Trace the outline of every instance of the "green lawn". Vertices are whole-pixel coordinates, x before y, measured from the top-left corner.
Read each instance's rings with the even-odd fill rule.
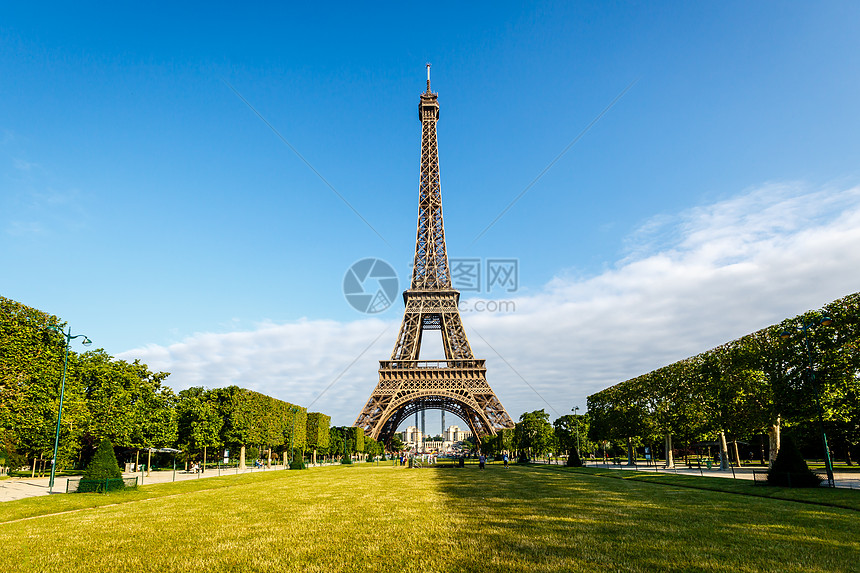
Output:
[[[628,571],[823,572],[860,570],[860,512],[854,510],[736,493],[694,489],[692,481],[679,485],[607,477],[586,472],[536,467],[439,469],[419,469],[359,465],[286,472],[267,472],[142,487],[138,491],[104,496],[89,494],[44,497],[0,504],[0,540],[5,551],[5,568],[12,571],[321,571]]]

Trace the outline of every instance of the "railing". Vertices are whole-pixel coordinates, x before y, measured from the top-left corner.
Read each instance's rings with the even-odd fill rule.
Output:
[[[471,359],[456,359],[452,360],[410,360],[380,361],[380,369],[413,369],[426,368],[431,369],[446,368],[469,369],[485,369],[485,360]]]
[[[106,493],[112,491],[117,491],[129,488],[136,488],[138,484],[138,477],[131,478],[115,478],[99,479],[77,478],[68,478],[66,486],[66,493]]]
[[[769,471],[753,471],[754,485],[766,485],[782,487],[810,487],[819,485],[823,482],[826,482],[826,478],[822,474],[813,472],[818,479],[819,483],[815,484],[815,480],[810,473],[781,472],[777,472],[774,480],[769,477]]]

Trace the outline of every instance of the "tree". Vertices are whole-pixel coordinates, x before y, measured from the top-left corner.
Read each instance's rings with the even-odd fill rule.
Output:
[[[52,453],[59,405],[60,389],[66,345],[64,337],[47,327],[64,327],[59,318],[0,296],[0,439],[14,458],[19,455],[29,458],[44,458]],[[57,464],[61,468],[77,455],[78,444],[86,413],[80,394],[80,384],[74,368],[77,353],[69,352],[70,367],[67,376]]]
[[[642,382],[642,376],[638,378],[613,386],[594,395],[589,396],[587,409],[591,417],[591,423],[589,429],[589,438],[595,441],[608,440],[615,442],[626,442],[628,465],[635,465],[634,451],[635,439],[646,433],[647,410],[645,406],[647,402],[646,397],[642,392],[645,386]]]
[[[569,414],[557,418],[553,423],[555,437],[560,449],[568,454],[577,449],[577,420],[575,416]]]
[[[344,455],[344,435],[342,427],[331,427],[329,430],[329,454],[334,458]]]
[[[381,443],[365,435],[364,440],[364,449],[365,453],[368,457],[368,461],[373,461],[376,457],[382,455],[383,451],[383,447]]]
[[[224,424],[217,408],[217,404],[201,386],[180,391],[176,408],[178,443],[183,449],[192,450],[204,450],[204,465],[206,457],[205,449],[221,445],[221,432]]]
[[[392,437],[389,443],[390,449],[393,452],[397,452],[402,451],[405,445],[403,442],[401,437],[399,433],[395,433]]]
[[[570,455],[573,451],[577,453],[577,458],[581,457],[581,452],[593,451],[595,448],[593,443],[588,438],[589,418],[586,414],[581,415],[570,414],[557,418],[553,423],[555,437],[559,448]]]
[[[363,427],[361,428],[350,426],[340,427],[340,429],[346,443],[346,450],[348,455],[352,454],[363,453],[365,450],[365,439]]]
[[[306,430],[307,442],[307,447],[313,450],[313,463],[316,463],[316,456],[317,452],[325,452],[328,450],[330,438],[330,417],[321,413],[307,413],[307,426]]]
[[[532,412],[523,413],[520,417],[520,421],[515,426],[515,442],[519,451],[528,451],[533,455],[530,457],[539,457],[548,453],[553,443],[554,438],[553,433],[553,428],[549,421],[549,416],[543,409]]]

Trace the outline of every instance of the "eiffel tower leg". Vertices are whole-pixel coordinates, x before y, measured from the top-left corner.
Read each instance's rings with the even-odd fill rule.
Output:
[[[404,316],[400,331],[391,356],[391,360],[417,360],[419,354],[422,337],[421,320],[421,313],[407,312]]]
[[[442,323],[441,327],[444,351],[447,359],[471,359],[473,356],[472,351],[464,330],[459,312],[443,313],[440,318]]]

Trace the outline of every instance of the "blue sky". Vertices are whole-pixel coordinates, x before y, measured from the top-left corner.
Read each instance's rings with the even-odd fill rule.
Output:
[[[376,382],[376,361],[389,357],[401,316],[402,303],[369,318],[345,301],[341,282],[349,265],[365,257],[382,257],[407,281],[414,248],[420,131],[416,110],[428,61],[442,109],[438,130],[448,251],[451,257],[518,259],[517,293],[475,293],[472,298],[514,300],[515,312],[463,314],[475,353],[489,360],[489,380],[513,417],[538,407],[562,415],[594,391],[858,290],[856,239],[860,145],[860,60],[854,30],[860,11],[855,3],[662,3],[532,3],[454,4],[299,7],[230,5],[106,7],[5,4],[0,11],[0,278],[0,294],[59,316],[113,354],[171,372],[170,386],[240,384],[332,414],[339,425],[351,423]],[[368,227],[229,87],[239,92],[368,223]],[[576,143],[480,238],[475,238],[577,137]]]

